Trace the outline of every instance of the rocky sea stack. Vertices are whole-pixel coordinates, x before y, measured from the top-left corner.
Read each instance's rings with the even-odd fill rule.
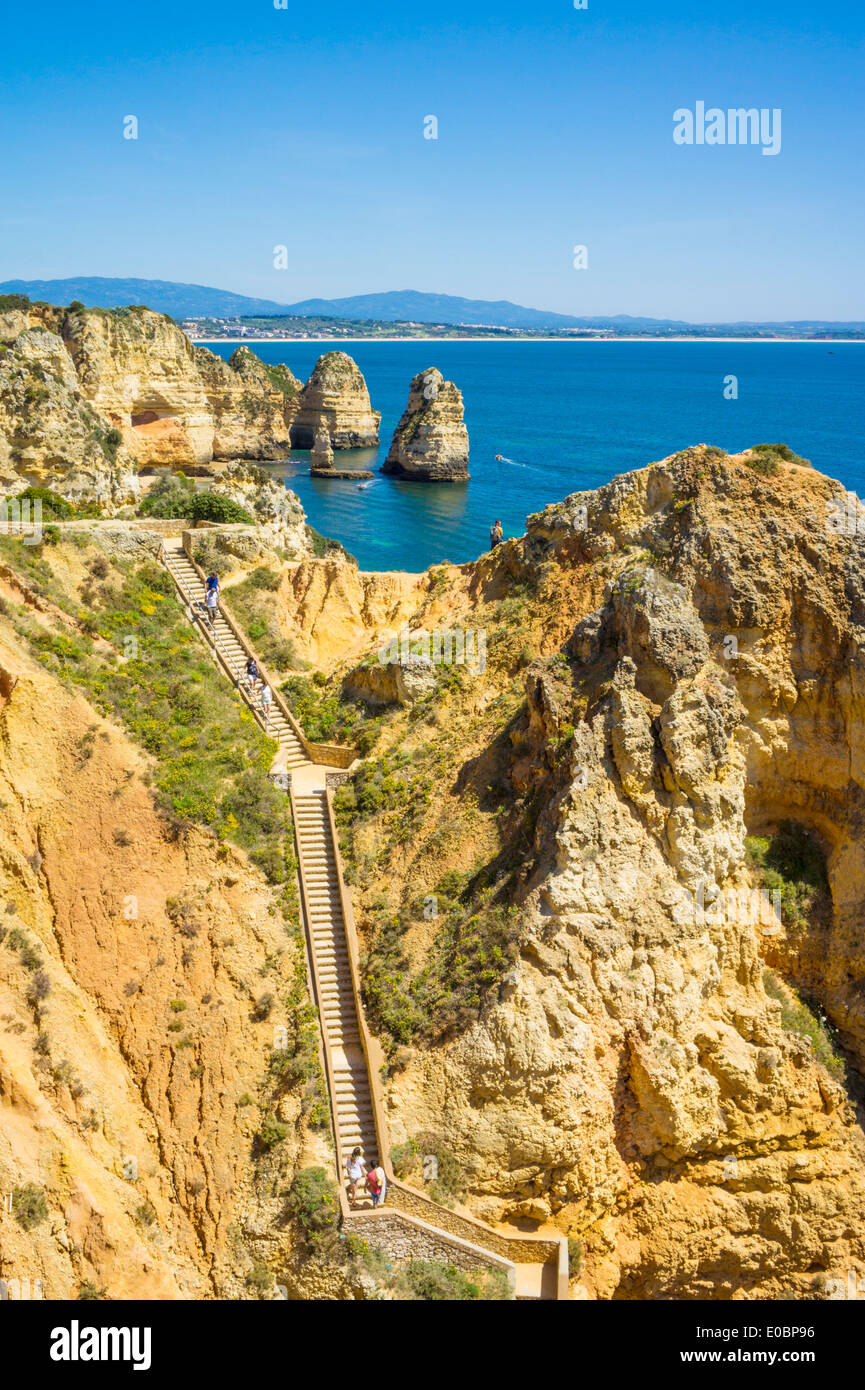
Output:
[[[398,425],[382,471],[408,480],[431,481],[464,481],[469,478],[468,467],[469,439],[463,416],[464,410],[461,392],[453,382],[445,381],[439,369],[431,368],[413,377],[407,407]]]
[[[379,439],[380,412],[372,410],[367,387],[362,374],[354,361],[345,353],[332,350],[319,358],[301,394],[298,410],[291,427],[292,447],[312,449],[316,444],[316,436],[322,431],[328,436],[332,449],[342,449],[377,446]]]
[[[334,453],[327,433],[323,428],[316,433],[311,453],[311,468],[313,472],[321,472],[333,470]]]

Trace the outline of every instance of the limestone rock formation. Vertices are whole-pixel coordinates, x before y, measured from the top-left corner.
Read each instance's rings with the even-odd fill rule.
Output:
[[[250,1021],[259,968],[285,957],[286,931],[267,880],[242,854],[192,826],[170,833],[145,780],[148,760],[121,732],[23,651],[5,618],[0,619],[0,789],[0,891],[4,908],[0,944],[0,1191],[31,1185],[45,1194],[46,1218],[28,1227],[0,1209],[0,1280],[41,1279],[44,1298],[68,1300],[88,1281],[119,1299],[170,1299],[244,1295],[238,1249],[257,1226],[276,1232],[277,1198],[262,1212],[250,1156],[256,1124],[254,1104],[272,1025]],[[192,1045],[176,1052],[166,1025],[179,996]],[[299,1151],[299,1104],[284,1108],[286,1158]],[[39,959],[38,996],[33,993],[33,964],[21,963],[24,945]],[[0,578],[0,592],[21,604],[22,593]],[[73,562],[86,574],[81,552],[70,548]]]
[[[371,409],[369,394],[363,376],[353,359],[341,351],[330,351],[319,358],[301,394],[291,428],[291,442],[294,447],[312,449],[320,432],[327,434],[332,449],[341,449],[377,446],[379,439],[380,412]]]
[[[282,369],[277,369],[280,385],[274,385],[267,368],[245,345],[238,348],[228,363],[202,347],[195,347],[168,317],[147,310],[116,310],[109,313],[93,311],[65,317],[62,335],[77,371],[82,391],[109,423],[120,429],[129,452],[142,464],[163,463],[179,466],[235,457],[268,458],[285,452],[299,383]]]
[[[436,686],[436,670],[429,657],[422,654],[412,653],[400,660],[382,662],[375,661],[359,666],[350,671],[345,679],[343,687],[346,696],[374,707],[392,704],[411,705],[431,694]]]
[[[13,491],[24,482],[46,484],[72,498],[93,498],[115,504],[135,499],[134,476],[140,467],[156,464],[195,469],[221,459],[278,457],[286,452],[300,385],[284,367],[267,367],[245,346],[238,348],[228,364],[204,348],[197,348],[169,318],[142,308],[76,311],[34,305],[28,310],[4,314],[0,320],[0,485]]]
[[[857,1077],[865,1064],[863,796],[865,792],[865,536],[826,525],[841,486],[811,470],[787,465],[767,477],[742,456],[698,447],[530,516],[527,535],[507,553],[486,555],[444,594],[451,625],[491,623],[490,662],[482,678],[457,681],[424,736],[402,715],[419,773],[398,811],[352,809],[358,828],[346,853],[375,859],[376,873],[355,891],[372,1000],[385,988],[382,1016],[395,1018],[387,1102],[393,1143],[432,1132],[465,1173],[467,1203],[477,1216],[574,1235],[584,1246],[581,1287],[592,1298],[823,1299],[865,1272],[865,1150]],[[755,911],[749,836],[773,834],[792,819],[825,853],[830,908],[807,922]],[[476,924],[485,899],[465,893],[442,927],[444,957],[412,904],[479,875],[501,907],[516,906],[512,955],[492,980],[489,949]],[[506,598],[530,650],[522,710],[509,701],[514,669],[499,605]],[[457,1000],[440,1033],[425,1014],[419,1036],[411,1038],[412,1012],[443,996]],[[473,949],[484,947],[474,997],[463,984]],[[407,840],[403,803],[414,817]],[[398,949],[386,934],[399,922]]]
[[[324,429],[320,429],[316,432],[311,454],[311,467],[313,471],[325,471],[333,468],[334,454],[328,433]]]
[[[432,368],[416,375],[411,382],[407,407],[396,429],[382,471],[408,480],[431,481],[463,481],[468,479],[469,439],[464,421],[462,394],[453,382],[445,381],[439,369]]]
[[[312,554],[312,544],[304,510],[296,493],[285,487],[281,477],[274,476],[254,463],[239,459],[228,462],[212,484],[212,490],[237,502],[255,519],[255,528],[240,525],[234,530],[248,533],[245,553],[254,554],[259,549],[282,550],[294,558],[300,559]],[[242,550],[236,549],[234,553],[241,554]]]

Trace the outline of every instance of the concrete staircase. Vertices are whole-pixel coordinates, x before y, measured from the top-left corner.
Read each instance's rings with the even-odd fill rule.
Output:
[[[212,625],[205,608],[205,585],[195,567],[184,551],[181,538],[166,538],[163,543],[163,560],[205,637],[213,648],[221,664],[265,732],[278,742],[281,754],[280,764],[287,770],[306,765],[308,761],[299,739],[282,712],[274,702],[271,706],[266,718],[258,700],[246,681],[245,670],[247,658],[254,653],[224,616],[220,615]]]
[[[343,1224],[374,1243],[376,1231],[401,1221],[402,1250],[426,1250],[432,1236],[451,1254],[468,1251],[470,1267],[481,1265],[489,1254],[509,1264],[517,1299],[560,1299],[568,1297],[566,1241],[504,1235],[468,1216],[442,1210],[429,1197],[396,1180],[386,1149],[386,1128],[374,1046],[360,1012],[356,944],[350,899],[342,877],[327,776],[344,769],[352,754],[341,747],[310,743],[275,698],[267,717],[245,679],[245,665],[253,650],[227,612],[211,622],[205,610],[205,579],[184,550],[181,537],[165,537],[160,556],[207,644],[264,731],[279,745],[270,771],[277,784],[290,789],[310,968],[319,1015],[336,1142],[336,1164]],[[362,1161],[382,1163],[389,1178],[386,1206],[373,1210],[370,1197],[361,1192],[355,1205],[348,1207],[344,1164],[356,1146],[361,1149]]]
[[[322,1024],[330,1051],[335,1126],[338,1151],[343,1161],[359,1146],[365,1163],[380,1161],[368,1071],[361,1042],[359,1021],[351,971],[339,872],[335,855],[325,791],[312,791],[308,794],[291,794],[304,900],[308,922],[313,970]]]

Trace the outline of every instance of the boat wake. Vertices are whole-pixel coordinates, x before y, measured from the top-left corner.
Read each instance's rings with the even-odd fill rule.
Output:
[[[534,465],[529,464],[500,455],[495,455],[496,462],[502,463],[536,472],[544,471]]]

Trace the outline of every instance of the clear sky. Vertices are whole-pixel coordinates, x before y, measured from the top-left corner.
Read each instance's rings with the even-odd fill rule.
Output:
[[[708,6],[689,0],[590,0],[582,11],[569,0],[436,0],[298,3],[276,10],[273,1],[91,0],[7,5],[0,26],[0,279],[126,275],[196,282],[284,301],[408,288],[517,302],[573,314],[625,313],[692,319],[865,318],[863,251],[865,105],[862,0],[733,0]],[[754,147],[673,144],[673,111],[705,106],[781,108],[782,148],[775,158]],[[288,246],[289,268],[273,269],[273,247]],[[139,139],[122,138],[126,115],[139,119]],[[438,117],[438,140],[422,138],[426,115]],[[573,269],[573,247],[588,247],[588,268]]]

